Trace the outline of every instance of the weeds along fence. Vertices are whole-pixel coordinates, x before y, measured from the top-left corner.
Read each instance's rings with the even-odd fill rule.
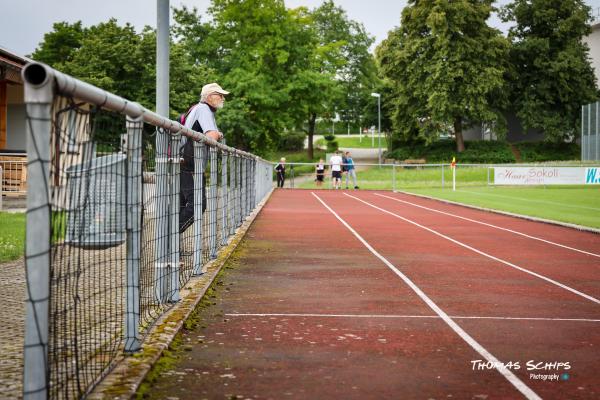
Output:
[[[131,102],[37,63],[24,67],[28,166],[26,271],[28,297],[26,311],[23,394],[25,399],[67,399],[84,397],[108,373],[121,353],[138,351],[153,322],[180,299],[180,290],[191,277],[199,275],[262,199],[272,190],[272,165],[254,155],[220,144]],[[193,141],[194,161],[183,165],[179,150],[184,136]]]

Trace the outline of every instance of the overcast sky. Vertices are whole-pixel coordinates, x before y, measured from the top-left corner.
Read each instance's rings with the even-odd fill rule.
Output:
[[[156,0],[2,0],[2,11],[0,15],[0,46],[21,55],[31,54],[42,40],[44,34],[52,30],[53,23],[63,21],[72,23],[81,20],[85,26],[94,25],[114,17],[122,24],[129,22],[140,32],[144,25],[156,26]],[[362,23],[368,32],[376,38],[376,44],[380,43],[387,35],[388,31],[399,25],[401,9],[406,5],[406,0],[338,0],[334,2],[345,9],[350,18]],[[171,6],[178,7],[183,4],[190,8],[196,7],[204,13],[211,0],[171,0]],[[302,6],[313,8],[321,4],[323,0],[285,0],[286,5],[290,8]],[[507,28],[495,17],[490,20],[490,24],[506,32]],[[586,3],[595,9],[600,7],[600,0],[586,0]],[[510,0],[498,0],[497,5],[507,4]]]

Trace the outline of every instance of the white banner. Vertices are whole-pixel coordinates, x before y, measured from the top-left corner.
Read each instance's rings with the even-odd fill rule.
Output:
[[[502,167],[494,167],[494,185],[568,185],[573,184],[577,185],[592,184],[600,184],[600,167]]]

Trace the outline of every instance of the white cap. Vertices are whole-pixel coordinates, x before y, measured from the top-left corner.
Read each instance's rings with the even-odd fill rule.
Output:
[[[201,92],[201,96],[210,95],[208,94],[215,93],[219,93],[223,95],[226,95],[230,93],[230,92],[223,90],[221,86],[219,84],[215,83],[210,83],[203,86]]]

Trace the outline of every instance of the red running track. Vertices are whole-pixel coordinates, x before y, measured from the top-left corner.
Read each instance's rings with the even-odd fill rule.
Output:
[[[243,398],[376,399],[382,398],[425,399],[511,399],[515,398],[590,399],[599,398],[600,342],[600,235],[495,214],[389,192],[355,191],[306,191],[276,190],[248,232],[240,268],[229,275],[233,287],[218,300],[218,316],[206,316],[205,342],[178,367],[185,371],[198,371],[194,379],[158,383],[156,394],[163,390],[183,399],[186,393],[195,393],[192,398],[238,396]],[[508,368],[483,368],[487,360],[503,362]],[[519,232],[555,243],[545,242],[480,223],[476,221]]]

